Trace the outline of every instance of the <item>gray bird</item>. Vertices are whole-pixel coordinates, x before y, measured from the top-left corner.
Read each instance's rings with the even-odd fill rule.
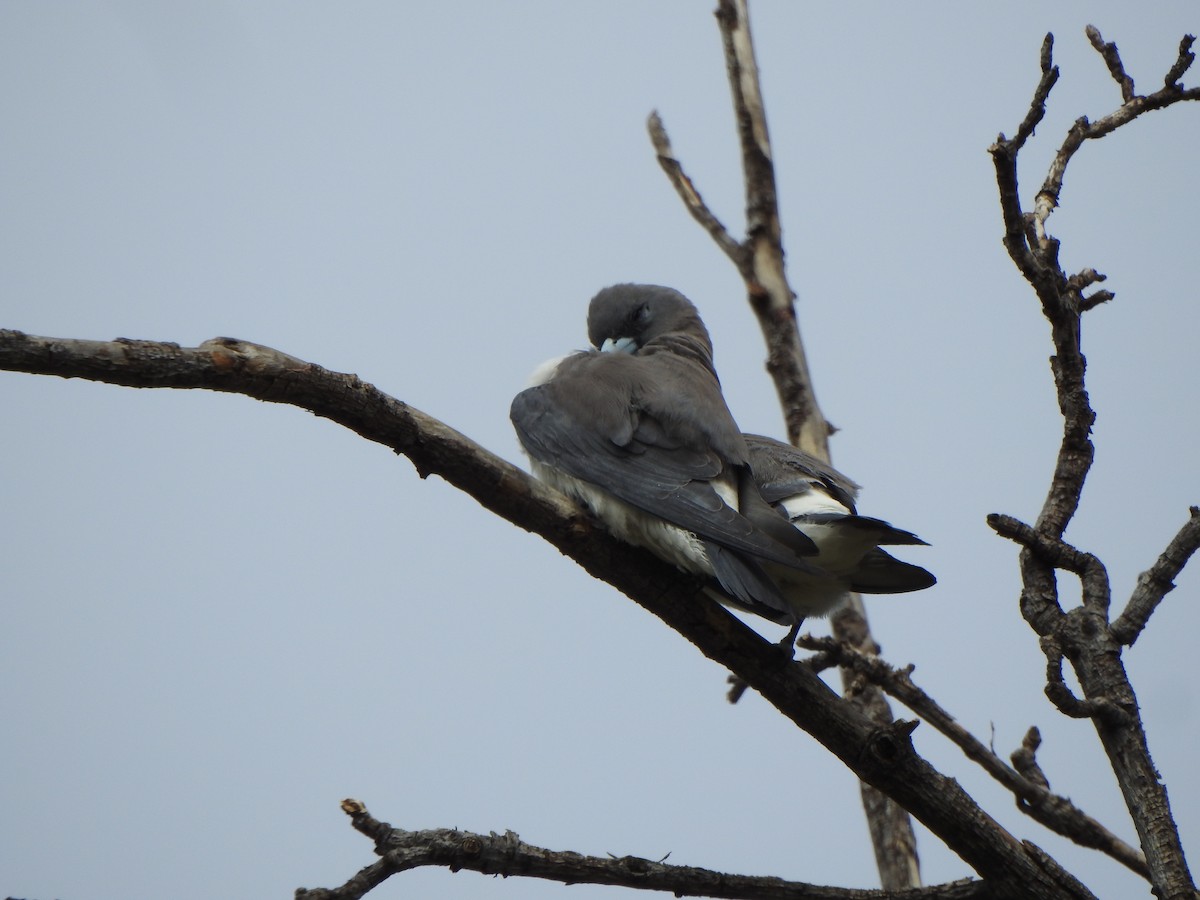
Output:
[[[779,584],[783,572],[822,580],[827,574],[803,558],[817,554],[817,545],[763,498],[750,467],[750,449],[725,404],[713,365],[710,338],[694,306],[682,294],[667,287],[624,284],[602,289],[590,303],[587,335],[596,348],[544,364],[534,376],[535,384],[516,396],[509,414],[536,476],[586,505],[619,539],[648,549],[684,571],[714,578],[724,592],[721,599],[778,621],[793,621],[797,616]]]
[[[818,554],[811,559],[821,567],[816,574],[768,564],[766,568],[781,590],[793,614],[799,618],[824,615],[839,607],[851,591],[872,594],[900,593],[930,588],[937,580],[928,570],[893,558],[879,545],[927,545],[921,538],[881,520],[857,515],[855,505],[859,486],[837,470],[789,444],[759,435],[745,434],[755,479],[763,497],[818,546]],[[774,620],[786,625],[792,619],[779,616]]]

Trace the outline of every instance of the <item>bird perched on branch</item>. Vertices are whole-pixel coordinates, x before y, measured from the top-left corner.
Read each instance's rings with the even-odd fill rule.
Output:
[[[594,348],[546,363],[536,371],[533,385],[515,397],[509,414],[536,476],[586,505],[619,539],[648,549],[684,571],[713,578],[721,590],[714,593],[723,602],[796,627],[805,616],[827,612],[850,589],[918,589],[915,569],[877,549],[878,542],[921,543],[917,538],[878,521],[853,515],[854,484],[831,470],[806,470],[778,441],[742,434],[723,399],[713,364],[710,337],[694,306],[679,292],[660,286],[623,284],[603,289],[590,301],[587,332]]]

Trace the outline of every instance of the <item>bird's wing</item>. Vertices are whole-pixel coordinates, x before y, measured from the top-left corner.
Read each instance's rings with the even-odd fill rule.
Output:
[[[570,372],[572,359],[563,363],[553,382],[523,391],[514,399],[510,414],[522,444],[533,458],[596,486],[635,507],[729,549],[795,568],[810,569],[796,554],[815,551],[808,539],[782,535],[786,543],[766,533],[724,500],[713,482],[726,477],[733,492],[739,489],[737,468],[696,436],[700,431],[638,402],[621,369],[595,364],[597,354],[584,354],[585,364]]]
[[[745,438],[750,454],[751,464],[761,492],[768,502],[775,503],[792,496],[815,490],[827,493],[831,498],[851,512],[855,512],[855,502],[859,489],[858,484],[829,465],[790,445],[761,435],[746,434]]]

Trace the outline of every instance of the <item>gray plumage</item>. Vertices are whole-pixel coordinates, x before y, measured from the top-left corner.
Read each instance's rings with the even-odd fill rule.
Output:
[[[768,570],[820,577],[821,571],[800,557],[817,553],[813,540],[792,526],[762,497],[750,467],[750,450],[724,401],[713,366],[710,338],[694,306],[679,292],[660,286],[619,285],[599,291],[589,306],[588,335],[597,350],[576,353],[539,370],[539,382],[514,398],[510,417],[537,475],[587,505],[620,539],[646,547],[685,571],[714,577],[732,602],[776,620],[793,618],[792,607]]]
[[[863,593],[898,593],[925,589],[936,583],[936,577],[921,567],[895,559],[879,545],[926,545],[925,541],[882,520],[857,515],[855,503],[860,486],[830,466],[788,444],[764,436],[745,434],[755,478],[763,497],[818,545],[819,553],[811,560],[820,566],[820,573],[806,573],[767,565],[767,569],[782,590],[792,612],[799,617],[827,614],[841,604],[851,590]]]

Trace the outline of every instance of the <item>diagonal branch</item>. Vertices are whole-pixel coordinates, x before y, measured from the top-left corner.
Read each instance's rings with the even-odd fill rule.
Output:
[[[775,171],[746,0],[719,0],[716,17],[721,35],[742,159],[746,215],[746,240],[735,242],[702,204],[692,182],[684,177],[657,115],[651,117],[650,132],[660,162],[692,216],[711,233],[719,248],[733,261],[745,283],[749,303],[756,316],[767,347],[767,368],[775,385],[790,442],[822,460],[830,461],[828,438],[832,430],[819,407],[798,326],[794,304],[795,293],[787,281]],[[915,834],[907,813],[866,784],[861,787],[864,807],[883,887],[902,888],[921,884]],[[849,605],[832,620],[836,636],[863,649],[875,649],[861,599],[854,595]],[[889,725],[893,718],[884,695],[873,685],[846,695],[880,725]]]
[[[1133,79],[1126,72],[1118,50],[1114,43],[1104,41],[1098,29],[1094,26],[1088,25],[1085,30],[1086,35],[1094,48],[1100,53],[1113,78],[1121,89],[1123,102],[1127,103],[1135,97],[1135,91]]]
[[[876,655],[863,653],[835,639],[806,636],[799,640],[801,646],[819,653],[805,662],[812,664],[815,660],[819,666],[836,665],[847,668],[878,686],[918,715],[959,747],[967,758],[975,762],[1015,796],[1019,809],[1048,828],[1080,845],[1100,850],[1143,877],[1149,877],[1143,855],[1074,805],[1070,799],[1050,792],[1048,782],[1036,767],[1034,756],[1037,744],[1028,736],[1021,757],[1025,768],[1010,766],[966,729],[911,679],[913,665],[898,670]]]
[[[1176,87],[1182,90],[1182,86],[1177,83],[1190,67],[1195,60],[1195,54],[1191,49],[1195,41],[1195,37],[1191,35],[1185,35],[1181,40],[1177,59],[1164,78],[1164,87]]]
[[[652,112],[647,121],[647,128],[660,165],[694,219],[706,230],[718,246],[744,276],[750,271],[750,259],[745,247],[730,235],[725,227],[706,205],[691,179],[687,176],[675,155],[661,118],[657,112]]]
[[[1137,585],[1126,608],[1111,626],[1111,632],[1120,644],[1132,646],[1145,627],[1151,615],[1166,594],[1174,588],[1174,580],[1200,545],[1200,508],[1193,506],[1190,510],[1190,518],[1172,540],[1150,569],[1139,576]]]
[[[885,891],[842,888],[789,881],[777,877],[733,875],[691,866],[673,865],[636,856],[588,856],[569,851],[556,851],[526,843],[511,831],[484,835],[452,829],[404,830],[374,819],[360,801],[346,800],[341,803],[356,829],[374,841],[380,860],[362,870],[338,889],[298,889],[296,900],[356,900],[392,875],[419,867],[434,866],[504,877],[515,876],[539,878],[568,884],[585,883],[673,893],[680,896],[758,900],[788,900],[801,896],[810,900],[888,900],[896,895]],[[905,900],[986,900],[996,895],[986,882],[963,880],[905,893]]]
[[[541,536],[592,574],[616,587],[694,644],[700,651],[746,681],[774,707],[842,760],[859,778],[910,811],[990,884],[997,898],[1089,898],[1094,896],[1037,848],[1017,840],[986,814],[955,781],[940,774],[913,751],[907,724],[879,725],[833,692],[807,667],[784,660],[776,647],[708,598],[703,585],[642,550],[619,543],[564,497],[442,423],[353,376],[330,371],[261,345],[222,337],[195,348],[147,341],[100,342],[36,337],[0,329],[0,369],[72,377],[135,387],[198,388],[235,393],[306,409],[409,457],[421,475],[437,474],[513,524]]]
[[[650,116],[649,130],[660,163],[692,216],[707,230],[724,254],[731,259],[745,282],[749,303],[758,320],[767,348],[767,367],[775,385],[790,442],[823,461],[830,461],[828,439],[832,430],[819,408],[799,331],[794,304],[795,295],[786,277],[778,196],[771,149],[746,0],[719,0],[716,16],[721,36],[740,146],[746,202],[746,240],[735,241],[704,204],[676,158],[657,114]],[[921,884],[915,834],[907,813],[865,783],[862,787],[863,802],[882,884],[886,888],[912,887]],[[861,599],[856,596],[832,621],[835,635],[865,650],[876,650]],[[846,695],[880,725],[887,726],[894,720],[883,693],[871,685]]]
[[[749,303],[757,318],[768,349],[767,368],[774,381],[785,420],[789,442],[823,460],[829,460],[828,437],[831,431],[818,405],[796,319],[793,293],[785,272],[782,232],[773,160],[748,15],[746,0],[720,0],[715,14],[721,34],[741,153],[745,189],[746,237],[742,245],[750,266],[740,270],[745,281]]]

